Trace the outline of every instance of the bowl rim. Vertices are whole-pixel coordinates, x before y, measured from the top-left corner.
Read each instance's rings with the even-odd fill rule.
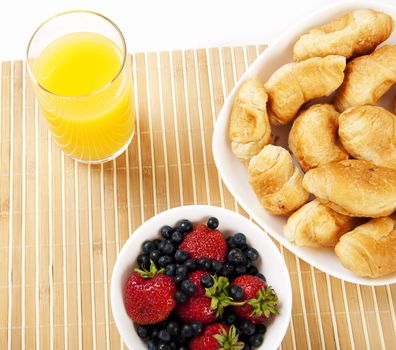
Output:
[[[118,255],[112,271],[110,290],[110,298],[113,317],[117,328],[125,345],[130,349],[134,349],[136,345],[127,342],[126,334],[130,334],[130,328],[127,321],[131,322],[126,313],[123,302],[122,289],[120,292],[119,283],[122,275],[125,271],[125,267],[122,263],[125,259],[129,258],[128,254],[135,241],[139,240],[143,237],[147,239],[153,236],[147,236],[146,232],[148,228],[159,223],[166,224],[166,218],[171,215],[178,213],[182,220],[190,210],[193,210],[202,212],[202,217],[215,216],[220,216],[219,213],[235,216],[244,225],[261,233],[262,237],[269,249],[273,250],[274,254],[278,256],[280,264],[277,267],[285,278],[282,280],[283,286],[283,292],[286,296],[282,304],[282,308],[284,316],[284,320],[277,331],[277,335],[273,342],[274,344],[273,350],[277,349],[281,343],[287,331],[290,324],[292,313],[292,290],[290,276],[284,259],[274,242],[270,238],[262,228],[242,215],[226,208],[209,205],[198,205],[183,205],[166,210],[154,216],[147,220],[133,232],[123,246]],[[136,333],[135,331],[135,339],[139,339]]]
[[[229,115],[228,111],[232,107],[232,103],[239,88],[246,79],[257,74],[268,56],[271,57],[273,47],[277,47],[283,42],[303,31],[307,31],[307,23],[314,21],[331,13],[351,11],[358,8],[371,8],[386,12],[396,14],[396,6],[392,4],[377,2],[370,0],[340,0],[321,7],[305,16],[295,24],[286,30],[265,49],[255,60],[242,75],[235,84],[228,95],[224,97],[224,102],[216,121],[212,138],[212,152],[215,164],[219,174],[226,187],[242,207],[255,221],[260,226],[272,237],[298,257],[318,269],[328,274],[341,280],[360,285],[375,286],[390,285],[396,283],[396,273],[376,278],[369,278],[361,277],[351,273],[351,276],[346,276],[339,272],[328,268],[317,262],[315,258],[304,252],[299,252],[300,248],[293,243],[287,240],[282,233],[277,232],[261,218],[239,194],[237,190],[232,184],[231,176],[227,172],[224,167],[224,161],[221,160],[221,154],[219,145],[224,137],[222,130],[226,124],[228,127]]]

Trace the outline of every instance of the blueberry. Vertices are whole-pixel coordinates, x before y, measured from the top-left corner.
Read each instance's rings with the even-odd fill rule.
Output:
[[[210,217],[207,222],[207,227],[211,229],[216,229],[219,225],[219,220],[215,217]]]
[[[160,230],[161,235],[166,239],[170,239],[172,230],[172,227],[171,227],[167,225],[163,226]]]
[[[159,239],[155,239],[154,238],[153,243],[155,243],[155,244],[158,249],[159,244],[163,241]]]
[[[208,274],[206,274],[202,276],[201,281],[200,281],[202,286],[205,288],[209,288],[213,286],[214,285],[214,281],[212,277]]]
[[[158,250],[153,250],[150,254],[150,260],[151,260],[155,263],[157,263],[159,258],[161,257],[162,253]]]
[[[240,327],[239,327],[243,334],[249,336],[253,335],[255,332],[256,331],[255,326],[253,323],[247,320],[244,320],[240,325]]]
[[[157,347],[158,350],[171,350],[171,349],[170,345],[167,344],[163,342],[160,342]]]
[[[185,233],[189,232],[193,229],[193,225],[192,222],[186,219],[183,219],[180,224],[178,229],[182,232]]]
[[[194,270],[196,269],[197,265],[196,261],[193,259],[188,259],[184,264],[188,270]]]
[[[243,296],[244,293],[242,288],[241,287],[237,285],[233,285],[230,289],[229,292],[231,297],[235,300],[241,300]]]
[[[171,338],[171,336],[167,330],[163,329],[159,331],[158,337],[159,339],[165,342],[169,342]]]
[[[241,245],[246,244],[246,236],[242,233],[237,233],[233,236],[232,240],[235,246],[238,247],[243,246]]]
[[[171,322],[169,322],[166,328],[169,334],[174,336],[178,335],[180,331],[180,327],[178,323],[173,321]]]
[[[184,293],[188,295],[192,295],[195,293],[196,289],[195,283],[193,281],[189,280],[184,280],[181,284],[181,289]]]
[[[254,334],[248,338],[249,345],[253,347],[258,347],[262,344],[263,340],[263,334]]]
[[[247,269],[245,265],[239,265],[235,267],[235,271],[237,275],[246,275]]]
[[[193,335],[193,331],[191,326],[187,324],[184,324],[182,327],[181,331],[181,335],[184,337],[188,338],[192,336]]]
[[[229,237],[226,240],[227,245],[229,249],[236,248],[236,244],[234,242],[233,236]]]
[[[184,277],[184,280],[186,276],[188,271],[186,266],[184,265],[179,265],[178,267],[177,265],[176,271],[176,275],[180,275]]]
[[[168,264],[165,268],[165,274],[169,276],[174,276],[176,273],[176,265],[174,264]]]
[[[256,328],[256,333],[259,334],[264,334],[266,332],[266,328],[264,324],[258,324],[254,327]]]
[[[174,295],[174,298],[177,303],[184,303],[186,301],[187,297],[182,291],[178,290],[177,290]]]
[[[236,315],[231,312],[230,312],[226,314],[224,320],[225,318],[226,323],[230,325],[235,324],[237,320],[237,319]]]
[[[143,252],[147,254],[152,253],[150,252],[156,249],[156,244],[152,241],[145,241],[142,246],[143,250]]]
[[[158,260],[158,264],[160,267],[164,267],[171,263],[173,260],[171,256],[167,255],[162,255]]]
[[[194,335],[198,335],[202,334],[203,330],[203,324],[199,322],[193,322],[191,325],[191,327],[193,331]]]
[[[183,346],[179,346],[178,349],[179,350],[188,350],[190,349],[186,346],[182,345]]]
[[[178,274],[174,277],[174,281],[177,285],[178,284],[182,283],[185,279],[185,276],[181,275],[178,275]]]
[[[232,263],[228,262],[224,263],[222,273],[222,274],[227,277],[231,276],[235,271],[235,268]]]
[[[223,267],[223,264],[221,262],[214,260],[212,261],[212,265],[211,267],[214,273],[220,273]]]
[[[189,340],[185,337],[181,335],[179,335],[178,337],[177,335],[177,340],[179,343],[180,344],[186,343],[187,340]],[[180,350],[181,348],[182,350],[182,347],[177,348]],[[189,350],[188,349],[188,347],[183,348]]]
[[[141,268],[148,269],[150,265],[150,260],[149,256],[145,254],[142,254],[138,256],[137,261],[138,264]]]
[[[147,345],[147,349],[150,350],[157,350],[157,345],[156,347],[154,340],[153,342],[152,340],[148,342]]]
[[[184,236],[182,232],[178,230],[177,230],[173,232],[171,238],[172,242],[177,243],[175,244],[179,244],[183,241],[184,237]]]
[[[257,250],[256,249],[251,247],[252,248],[248,248],[245,254],[246,254],[246,257],[252,261],[254,261],[258,259],[259,258],[259,254]]]
[[[179,349],[177,341],[174,340],[169,343],[171,344],[169,344],[172,350],[177,350]]]
[[[138,326],[136,330],[139,337],[142,338],[147,338],[149,334],[148,328],[144,326]]]
[[[209,270],[211,266],[211,261],[209,259],[202,257],[204,258],[200,258],[197,263],[198,263],[198,267],[203,270]]]
[[[239,246],[239,247],[242,251],[246,252],[249,247],[246,243]]]
[[[249,266],[247,270],[247,274],[252,275],[256,275],[258,272],[257,268],[253,265],[252,265],[250,266]]]
[[[174,245],[170,242],[172,241],[166,241],[164,245],[161,250],[164,253],[162,254],[171,255],[175,252],[175,248]]]
[[[228,253],[227,257],[228,261],[229,261],[237,265],[242,265],[246,264],[247,261],[245,256],[242,250],[238,248],[232,248]]]
[[[186,251],[182,249],[177,249],[174,255],[174,257],[177,262],[185,262],[189,257],[189,253]]]
[[[242,350],[250,350],[253,349],[249,346],[251,345],[245,344]]]
[[[158,339],[159,331],[159,330],[155,328],[155,329],[152,330],[151,338],[154,340]]]
[[[262,280],[266,282],[266,280],[265,276],[261,273],[257,273],[256,276],[257,277]]]

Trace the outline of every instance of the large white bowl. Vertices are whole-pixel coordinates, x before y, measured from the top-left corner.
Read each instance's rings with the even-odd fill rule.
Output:
[[[396,273],[383,277],[374,279],[358,277],[342,266],[332,249],[315,249],[297,246],[287,240],[283,234],[283,226],[286,222],[286,217],[270,215],[262,208],[248,182],[247,169],[232,153],[228,136],[229,117],[234,99],[237,91],[244,80],[252,76],[259,76],[264,83],[276,69],[285,64],[293,61],[292,52],[293,45],[299,36],[306,32],[311,28],[324,23],[352,10],[362,8],[370,8],[388,13],[396,19],[396,7],[371,1],[358,0],[360,1],[344,1],[335,3],[311,14],[296,25],[292,27],[265,50],[249,68],[237,83],[226,100],[217,120],[213,136],[212,146],[214,158],[217,168],[226,186],[245,210],[273,237],[298,256],[315,267],[335,277],[354,283],[369,285],[380,285],[396,283]],[[273,134],[279,137],[276,143],[287,148],[287,137],[290,126],[273,127]],[[380,101],[383,106],[390,108],[392,100],[395,94],[394,88]],[[396,44],[396,32],[385,42]]]
[[[129,349],[137,350],[146,349],[146,345],[137,335],[134,324],[128,316],[125,309],[123,299],[123,288],[128,277],[136,266],[136,259],[140,253],[142,244],[145,240],[159,238],[159,229],[164,225],[173,226],[182,219],[186,218],[195,223],[205,223],[209,217],[214,216],[218,218],[220,222],[219,228],[225,236],[238,232],[243,232],[246,236],[249,244],[255,247],[260,252],[260,258],[256,266],[266,277],[268,283],[275,289],[280,301],[279,314],[273,317],[267,329],[262,346],[258,349],[274,350],[278,348],[287,330],[291,318],[292,296],[290,278],[284,261],[277,248],[271,240],[263,230],[244,217],[234,212],[222,208],[202,205],[179,207],[160,213],[147,221],[135,231],[122,248],[114,267],[111,280],[111,303],[114,320],[124,342]]]

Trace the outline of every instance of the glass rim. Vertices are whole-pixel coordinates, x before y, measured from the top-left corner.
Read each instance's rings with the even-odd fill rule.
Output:
[[[88,10],[70,10],[68,11],[62,12],[54,15],[48,18],[38,26],[31,36],[28,43],[26,50],[26,64],[29,75],[33,82],[41,89],[50,94],[54,96],[59,97],[66,99],[81,99],[89,97],[97,94],[103,91],[109,87],[121,74],[126,64],[127,50],[125,39],[121,31],[117,25],[111,20],[107,17],[97,12]],[[116,31],[119,35],[121,39],[122,45],[122,62],[120,68],[112,79],[103,86],[96,90],[87,94],[74,96],[70,95],[64,95],[58,94],[46,88],[39,83],[32,71],[29,61],[29,52],[33,41],[36,35],[44,26],[55,18],[71,14],[75,13],[83,13],[96,16],[101,18],[108,22]]]

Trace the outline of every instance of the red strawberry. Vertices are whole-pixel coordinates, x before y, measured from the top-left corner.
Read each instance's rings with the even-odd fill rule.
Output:
[[[242,350],[246,344],[238,341],[238,337],[235,326],[230,327],[227,325],[219,323],[215,323],[205,327],[204,331],[202,335],[196,337],[190,341],[190,350],[219,350],[223,349],[236,350]]]
[[[184,240],[181,244],[179,248],[184,250],[188,252],[193,259],[198,259],[203,257],[223,262],[225,261],[227,249],[227,245],[225,240],[221,232],[217,230],[209,229],[206,225],[200,224],[195,227],[189,234],[187,234]]]
[[[239,285],[243,290],[244,293],[241,301],[246,301],[246,304],[241,306],[235,306],[234,311],[236,315],[243,319],[248,320],[255,324],[262,323],[273,314],[278,313],[278,298],[273,289],[267,285],[264,281],[257,277],[249,275],[238,276],[233,282],[232,285]]]
[[[176,286],[171,277],[164,275],[164,269],[157,271],[155,264],[151,261],[150,271],[136,269],[129,277],[124,288],[124,303],[128,314],[131,319],[141,325],[154,324],[162,321],[166,319],[175,307],[176,303],[174,299],[174,294],[176,290]]]
[[[205,295],[195,294],[189,298],[185,303],[177,305],[176,312],[179,317],[182,321],[190,323],[195,322],[200,322],[204,324],[210,323],[222,315],[224,308],[231,305],[242,305],[243,303],[234,302],[228,293],[229,282],[226,277],[220,276],[219,278],[212,276],[214,283],[212,287],[204,289]],[[200,293],[201,292],[197,289],[196,293]]]
[[[188,279],[193,281],[196,287],[196,290],[194,294],[196,296],[204,296],[205,294],[205,289],[201,284],[200,282],[203,276],[208,274],[209,273],[203,270],[197,270],[188,275]]]

